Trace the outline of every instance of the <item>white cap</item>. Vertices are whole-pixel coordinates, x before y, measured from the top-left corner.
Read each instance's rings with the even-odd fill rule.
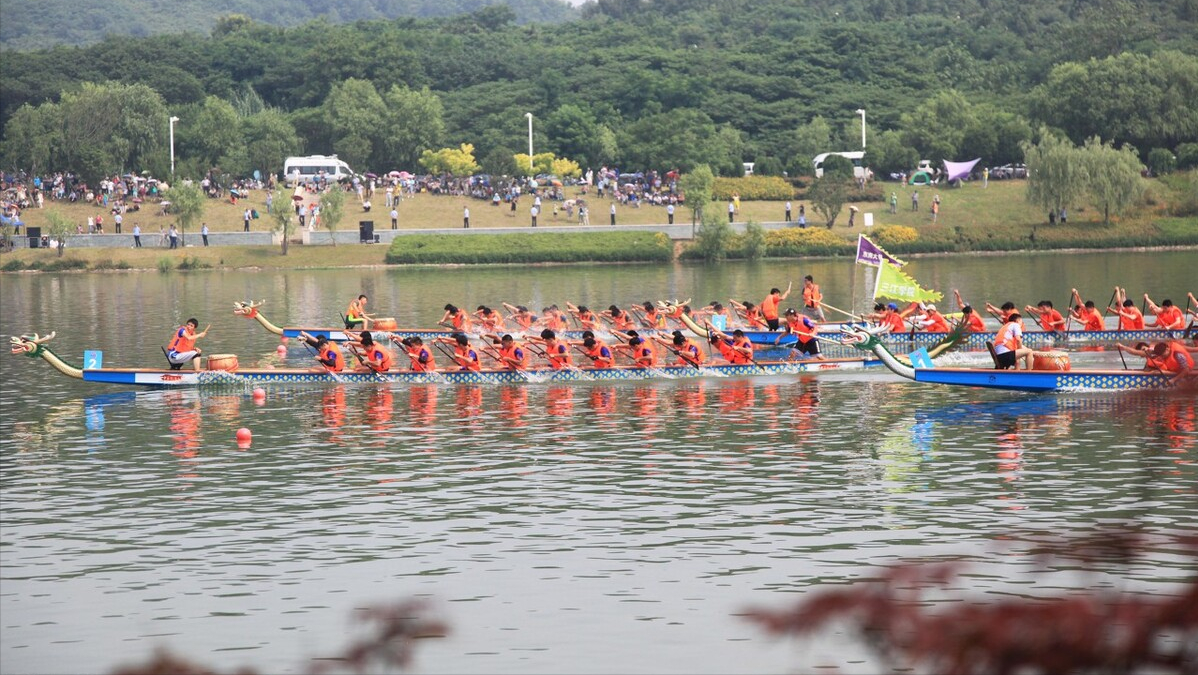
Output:
[[[924,306],[924,307],[926,311],[936,311],[936,308],[934,304],[929,303]]]

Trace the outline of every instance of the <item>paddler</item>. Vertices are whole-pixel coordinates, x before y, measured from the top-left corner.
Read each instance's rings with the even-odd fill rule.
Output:
[[[679,330],[675,330],[670,341],[658,336],[650,337],[676,354],[678,359],[674,365],[687,365],[698,366],[703,363],[705,355],[699,345],[687,337]]]
[[[505,334],[497,340],[495,335],[488,336],[498,347],[498,354],[496,359],[501,366],[509,370],[525,370],[527,367],[527,356],[522,346],[509,334]]]
[[[610,348],[606,345],[589,336],[584,338],[581,344],[580,348],[584,355],[591,359],[592,367],[600,369],[608,369],[613,367],[614,363],[614,356]]]
[[[966,323],[966,330],[969,332],[982,333],[987,331],[983,320],[979,314],[975,311],[971,305],[966,304],[961,308],[962,316],[961,320]]]
[[[906,325],[904,321],[903,316],[899,313],[897,304],[892,302],[887,304],[886,309],[878,325],[886,328],[889,333],[894,334],[906,332]]]
[[[797,340],[790,348],[805,355],[819,359],[823,359],[819,349],[819,344],[816,336],[819,332],[818,325],[812,318],[805,314],[801,314],[792,308],[788,308],[785,313],[784,334],[794,334]]]
[[[176,329],[167,346],[167,357],[171,370],[180,370],[182,366],[191,361],[195,370],[199,371],[200,363],[198,357],[202,354],[202,350],[195,346],[195,341],[206,336],[210,327],[210,323],[203,331],[197,333],[198,323],[197,318],[189,318],[184,324]]]
[[[1163,330],[1179,330],[1184,328],[1185,322],[1185,317],[1180,308],[1176,307],[1170,299],[1165,299],[1158,307],[1149,297],[1145,292],[1144,299],[1147,304],[1147,308],[1156,316],[1156,324],[1148,327]]]
[[[549,329],[541,330],[540,337],[531,336],[526,339],[532,343],[540,343],[543,347],[545,355],[550,367],[555,370],[568,369],[574,366],[568,345],[558,340],[555,332]]]
[[[803,295],[804,305],[802,310],[803,314],[817,321],[825,321],[825,316],[823,310],[822,301],[823,297],[819,287],[814,281],[812,275],[805,275],[804,280]]]
[[[633,311],[638,311],[643,313],[642,321],[645,328],[649,329],[662,330],[666,329],[666,319],[665,315],[658,311],[657,307],[650,301],[644,301],[640,307],[633,307]]]
[[[380,373],[389,371],[392,365],[392,357],[388,350],[375,343],[370,331],[361,331],[359,344],[349,343],[349,348],[360,359],[360,365],[355,368],[355,372],[373,372]]]
[[[766,323],[762,316],[759,308],[752,303],[747,301],[743,303],[739,302],[734,299],[730,299],[730,303],[736,311],[740,313],[746,327],[751,330],[758,330],[766,328]]]
[[[467,336],[463,333],[454,333],[450,338],[442,337],[434,338],[434,342],[438,342],[453,345],[454,350],[451,355],[454,360],[462,370],[477,371],[481,369],[481,366],[477,352],[471,347]]]
[[[1029,305],[1025,305],[1025,311],[1032,315],[1036,316],[1039,323],[1044,331],[1053,332],[1064,331],[1066,326],[1066,321],[1059,311],[1055,310],[1051,301],[1046,299],[1038,302],[1036,308]]]
[[[598,316],[585,305],[576,306],[567,301],[567,310],[576,317],[583,330],[595,330],[599,321]]]
[[[638,336],[631,337],[627,344],[617,345],[614,349],[626,349],[630,351],[630,357],[634,366],[644,368],[654,368],[657,364],[657,359],[656,354],[652,347],[645,343],[643,339]]]
[[[1108,311],[1115,312],[1119,318],[1118,329],[1123,331],[1134,330],[1144,330],[1145,325],[1143,314],[1135,305],[1134,301],[1127,297],[1126,289],[1115,286],[1115,306],[1108,307]]]
[[[345,367],[344,355],[338,346],[324,335],[315,337],[301,330],[299,337],[307,344],[318,351],[314,358],[320,365],[313,368],[313,372],[331,372],[338,373],[343,371]]]
[[[1105,322],[1102,313],[1098,310],[1094,301],[1090,300],[1083,302],[1076,288],[1071,290],[1074,306],[1070,311],[1071,316],[1083,325],[1082,330],[1089,331],[1101,331],[1105,330]]]
[[[401,342],[404,348],[406,355],[410,358],[411,364],[411,370],[415,372],[436,372],[436,367],[432,352],[423,343],[421,337],[413,336],[414,337],[404,338]]]
[[[1194,375],[1195,361],[1194,357],[1180,341],[1173,340],[1159,342],[1150,349],[1146,343],[1138,343],[1134,348],[1119,344],[1115,345],[1119,350],[1146,358],[1145,370],[1156,371],[1184,376],[1190,376]]]
[[[739,329],[734,330],[731,337],[707,323],[706,326],[709,332],[711,344],[719,351],[724,360],[731,364],[738,365],[752,362],[753,347],[745,336],[743,331]]]
[[[553,306],[549,306],[542,309],[542,317],[534,324],[552,330],[556,332],[560,332],[566,329],[566,323]]]
[[[502,305],[508,310],[510,319],[519,326],[521,330],[526,331],[530,330],[533,323],[536,321],[537,317],[528,310],[524,305],[515,306],[505,302]]]
[[[484,330],[489,333],[499,333],[506,330],[502,316],[487,306],[480,304],[474,313],[482,325]]]
[[[769,331],[777,331],[780,326],[780,312],[779,308],[780,302],[787,298],[792,289],[792,284],[788,284],[785,294],[777,287],[771,289],[760,305],[761,315]]]
[[[368,300],[367,295],[363,294],[350,302],[345,313],[345,327],[347,330],[360,329],[368,329],[370,326],[370,322],[374,320],[374,316],[367,314],[365,310]]]
[[[621,310],[618,306],[613,304],[606,310],[599,313],[600,316],[609,319],[612,325],[615,330],[624,331],[631,330],[635,328],[631,314],[627,311]]]
[[[935,305],[931,303],[922,305],[923,313],[914,317],[914,325],[920,330],[928,332],[948,333],[951,329],[947,320],[943,315],[939,313]]]
[[[451,326],[452,330],[463,333],[470,330],[472,321],[470,317],[465,311],[460,309],[452,304],[445,304],[444,309],[445,313],[438,323],[445,325]]]

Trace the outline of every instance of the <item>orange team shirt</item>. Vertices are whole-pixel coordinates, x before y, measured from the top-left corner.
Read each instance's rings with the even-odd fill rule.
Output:
[[[927,332],[948,332],[951,330],[947,321],[944,316],[937,312],[932,312],[927,315],[927,317],[931,322],[924,330]]]
[[[815,308],[822,300],[822,294],[820,293],[819,286],[814,284],[809,287],[804,287],[803,292],[804,303],[807,308]]]
[[[1143,316],[1139,309],[1132,307],[1123,307],[1119,320],[1119,330],[1143,330],[1145,325]]]
[[[1079,318],[1083,321],[1085,331],[1100,331],[1105,330],[1105,325],[1103,315],[1095,308],[1086,309],[1084,307]]]
[[[1156,327],[1160,328],[1175,329],[1181,328],[1184,324],[1184,318],[1180,309],[1176,306],[1172,306],[1167,308],[1162,308],[1157,314]]]
[[[880,324],[884,326],[888,326],[892,333],[905,331],[905,324],[902,317],[896,313],[888,313],[882,317]]]
[[[1054,309],[1049,309],[1041,313],[1039,317],[1039,322],[1043,330],[1048,331],[1053,331],[1058,330],[1056,324],[1063,322],[1063,317],[1060,312]]]
[[[767,295],[760,305],[760,309],[763,317],[766,319],[778,319],[778,307],[779,301],[772,293]]]
[[[984,321],[976,312],[973,312],[968,315],[967,322],[967,327],[969,332],[986,332]]]

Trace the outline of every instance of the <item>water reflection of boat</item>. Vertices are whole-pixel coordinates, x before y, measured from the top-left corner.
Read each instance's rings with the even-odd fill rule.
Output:
[[[536,382],[569,382],[786,375],[860,369],[878,364],[876,359],[860,358],[793,361],[759,361],[749,364],[693,365],[668,365],[651,368],[619,367],[604,369],[585,367],[556,370],[543,368],[516,371],[486,369],[479,371],[451,370],[431,372],[402,371],[329,373],[302,369],[278,369],[264,368],[225,370],[180,370],[141,368],[106,368],[82,369],[68,364],[45,345],[47,338],[13,337],[12,352],[43,359],[64,375],[91,382],[159,387],[208,387],[265,384],[512,384]]]

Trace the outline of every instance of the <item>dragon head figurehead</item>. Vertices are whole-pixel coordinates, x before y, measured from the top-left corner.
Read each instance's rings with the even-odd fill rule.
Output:
[[[678,311],[681,307],[689,305],[691,301],[690,299],[682,300],[672,299],[674,300],[659,300],[655,302],[659,310],[668,313],[672,313]]]
[[[33,336],[11,336],[10,341],[11,354],[24,354],[30,357],[39,357],[46,348],[42,344],[54,338],[57,333],[53,332],[46,336],[42,337],[35,333]]]
[[[235,301],[233,313],[246,318],[254,318],[257,314],[257,308],[263,305],[265,300],[256,303],[252,301]]]
[[[881,326],[870,326],[847,324],[841,327],[842,336],[840,342],[845,345],[850,345],[862,351],[872,351],[881,344]]]

